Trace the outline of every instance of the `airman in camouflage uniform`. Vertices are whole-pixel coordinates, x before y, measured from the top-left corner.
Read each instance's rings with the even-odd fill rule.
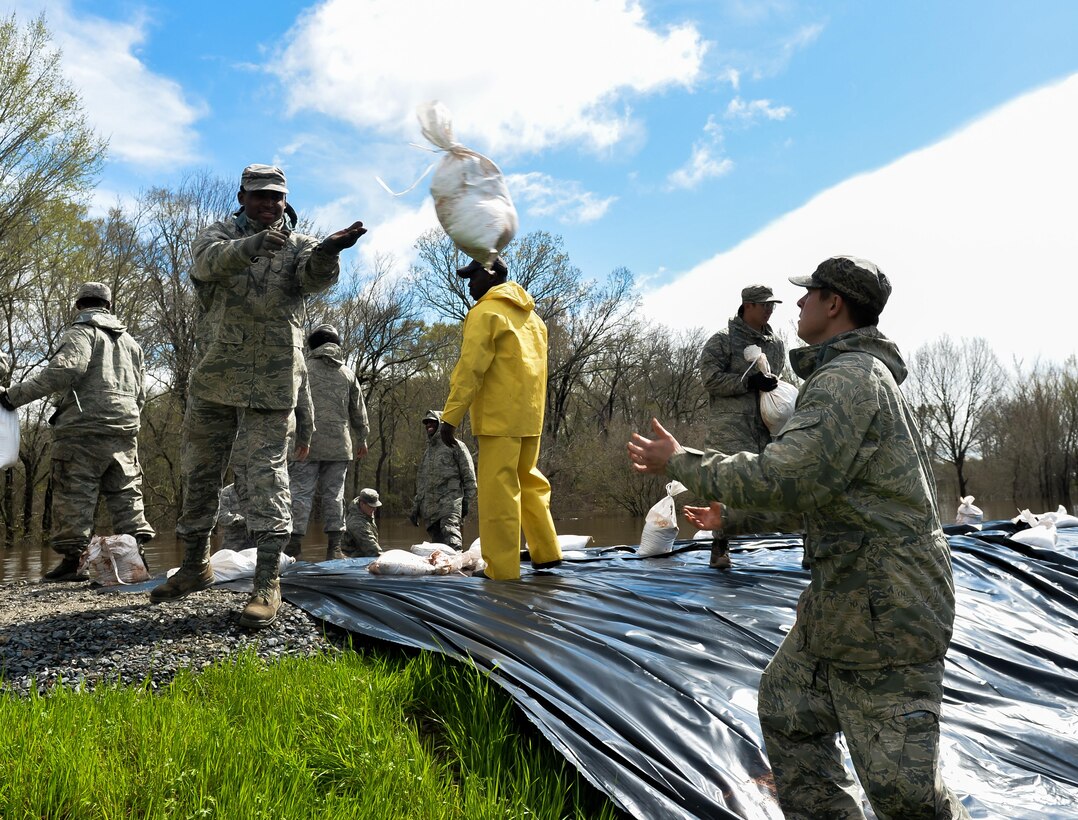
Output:
[[[458,439],[455,447],[445,447],[438,434],[442,412],[431,410],[421,419],[429,441],[417,471],[415,500],[409,519],[414,526],[418,526],[421,519],[425,522],[431,542],[444,544],[458,550],[462,549],[462,523],[476,497],[477,485],[472,457],[463,443]]]
[[[345,480],[351,459],[362,459],[367,453],[368,418],[361,388],[355,374],[346,366],[337,329],[328,323],[317,326],[308,339],[309,352],[306,361],[316,422],[316,427],[307,459],[290,461],[289,468],[292,499],[292,534],[286,552],[298,558],[306,531],[316,488],[320,486],[324,529],[327,534],[327,559],[344,557],[341,548],[345,531],[344,498]]]
[[[51,394],[56,396],[56,410],[49,421],[54,426],[51,459],[53,493],[51,546],[63,559],[43,577],[48,581],[87,580],[79,571],[80,556],[91,540],[99,492],[104,495],[116,533],[133,535],[141,548],[155,533],[145,518],[141,487],[142,473],[136,446],[144,395],[143,351],[110,310],[113,296],[107,285],[90,281],[80,288],[74,305],[79,312],[61,340],[59,350],[43,371],[0,394],[0,404],[10,410]]]
[[[381,554],[377,524],[374,517],[375,510],[382,505],[377,491],[365,487],[348,507],[346,519],[346,532],[344,552],[347,557],[375,557]]]
[[[700,359],[701,378],[709,396],[710,418],[706,447],[725,453],[750,452],[759,453],[771,441],[771,434],[762,418],[759,407],[759,393],[774,390],[785,363],[785,348],[768,323],[775,305],[782,302],[775,299],[771,289],[763,285],[749,285],[741,291],[742,303],[737,314],[729,320],[727,328],[714,334],[704,346]],[[744,349],[750,345],[758,345],[767,358],[773,377],[767,377],[755,369],[747,374],[749,364],[744,357]],[[718,570],[730,568],[728,539],[715,534],[710,565]]]
[[[898,387],[907,371],[897,348],[874,327],[892,289],[886,276],[870,261],[837,256],[822,263],[811,276],[790,278],[792,283],[810,289],[798,304],[802,311],[797,334],[810,345],[791,354],[793,370],[805,379],[793,417],[776,440],[759,455],[743,452],[732,456],[685,450],[657,424],[654,442],[635,435],[628,449],[638,472],[664,472],[713,502],[710,508],[685,508],[693,523],[736,533],[755,526],[754,513],[787,512],[804,516],[806,549],[812,557],[811,583],[799,599],[797,620],[761,678],[758,711],[782,809],[788,818],[864,818],[854,782],[844,766],[836,735],[844,733],[858,777],[878,818],[965,818],[969,815],[939,774],[939,733],[945,653],[952,633],[955,605],[949,548],[941,527],[930,460],[911,411]]]
[[[217,222],[200,232],[194,241],[192,280],[206,314],[200,326],[209,339],[191,375],[183,430],[182,455],[183,508],[176,531],[186,550],[180,570],[151,593],[151,602],[174,600],[213,584],[213,573],[209,566],[210,534],[216,519],[219,492],[230,456],[245,467],[244,480],[236,486],[258,552],[253,593],[239,618],[242,625],[258,629],[274,622],[280,603],[279,556],[289,538],[291,519],[287,467],[288,437],[303,371],[302,332],[306,296],[331,288],[339,276],[338,253],[354,244],[365,231],[360,221],[320,241],[294,232],[293,211],[286,207],[287,188],[283,172],[274,166],[252,165],[243,170],[238,198],[241,208],[233,217]]]

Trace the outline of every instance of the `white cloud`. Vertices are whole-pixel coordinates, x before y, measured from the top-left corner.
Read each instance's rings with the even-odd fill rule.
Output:
[[[691,189],[696,187],[705,180],[722,176],[730,172],[735,165],[731,159],[723,155],[723,133],[722,128],[712,115],[704,126],[704,136],[694,143],[690,157],[685,164],[667,176],[666,190]]]
[[[747,275],[771,284],[784,302],[775,317],[781,325],[798,314],[795,302],[803,292],[786,282],[789,275],[808,273],[828,255],[850,254],[872,259],[890,276],[895,289],[880,326],[907,353],[946,332],[953,337],[984,337],[1008,364],[1014,355],[1031,364],[1036,357],[1060,361],[1077,351],[1073,314],[1078,295],[1078,213],[1073,192],[1078,189],[1078,77],[1078,73],[1059,83],[1022,96],[937,143],[903,157],[881,169],[854,177],[820,194],[730,250],[703,261],[670,284],[647,294],[646,306],[655,319],[673,327],[713,326],[718,305],[732,313]]]
[[[579,182],[558,180],[539,172],[507,175],[506,183],[517,207],[522,208],[531,216],[540,217],[554,216],[562,224],[585,224],[602,218],[617,198],[613,196],[604,198],[583,189]]]
[[[413,208],[393,202],[385,202],[374,220],[363,219],[363,213],[370,207],[361,196],[348,195],[314,209],[309,213],[321,237],[348,225],[360,217],[369,231],[349,254],[357,253],[359,265],[371,269],[378,258],[391,258],[395,261],[394,270],[399,274],[405,273],[417,257],[413,245],[420,235],[438,225],[431,197],[425,197],[419,207]]]
[[[702,78],[702,60],[707,47],[693,25],[679,25],[661,30],[649,24],[639,0],[546,0],[463,0],[457,3],[428,0],[401,3],[395,0],[327,0],[302,16],[290,33],[287,48],[270,65],[286,88],[291,111],[318,111],[385,134],[411,137],[417,132],[415,106],[431,99],[441,99],[453,114],[457,139],[499,155],[573,143],[604,151],[633,135],[641,126],[632,117],[630,106],[633,97],[662,92],[674,86],[690,88]]]
[[[47,5],[46,21],[55,43],[61,48],[63,71],[79,92],[88,121],[99,134],[108,139],[110,159],[150,168],[189,163],[198,160],[196,122],[207,112],[204,104],[190,100],[180,84],[153,72],[138,58],[137,52],[146,39],[147,22],[141,14],[128,21],[114,21],[73,11],[69,3],[53,0]],[[37,15],[42,7],[36,2],[18,3],[20,15]]]
[[[784,120],[790,114],[792,109],[787,106],[774,106],[769,99],[760,99],[746,102],[738,96],[732,99],[728,105],[725,114],[725,118],[749,124],[761,118],[776,121]]]

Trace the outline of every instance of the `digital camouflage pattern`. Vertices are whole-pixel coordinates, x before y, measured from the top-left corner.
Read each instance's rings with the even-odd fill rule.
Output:
[[[94,309],[80,311],[61,339],[59,349],[44,369],[7,391],[9,401],[17,407],[52,394],[57,407],[50,420],[54,430],[51,457],[53,529],[49,540],[54,550],[64,555],[78,555],[90,543],[99,493],[104,495],[115,533],[152,538],[155,532],[145,518],[141,487],[142,473],[138,458],[136,435],[140,428],[140,412],[143,402],[143,352],[118,318],[104,309]]]
[[[217,522],[218,530],[221,536],[221,548],[239,551],[254,545],[253,541],[249,541],[243,512],[240,506],[239,497],[234,484],[230,484],[221,490]]]
[[[117,317],[103,309],[91,309],[80,312],[62,337],[58,350],[44,369],[6,391],[12,404],[17,407],[53,394],[57,408],[51,419],[54,439],[87,435],[126,435],[134,437],[140,429],[140,411],[144,400],[143,381],[143,352]]]
[[[317,486],[321,488],[323,527],[325,533],[341,532],[345,529],[344,506],[345,482],[349,466],[348,461],[289,461],[292,521],[292,534],[302,535],[306,533]]]
[[[142,490],[142,472],[137,451],[137,441],[135,435],[86,435],[55,438],[52,444],[50,465],[52,486],[52,530],[49,543],[56,552],[67,555],[78,555],[87,547],[94,532],[94,520],[99,494],[104,497],[114,533],[132,535],[138,540],[152,538],[156,533],[145,517]]]
[[[683,453],[673,456],[667,472],[703,497],[731,506],[724,530],[728,535],[740,532],[742,511],[803,513],[806,527],[805,545],[812,562],[812,582],[800,600],[799,632],[809,652],[843,666],[862,669],[927,662],[943,657],[950,639],[954,616],[954,594],[949,548],[941,528],[930,461],[914,419],[898,388],[907,371],[896,346],[874,328],[864,328],[840,335],[820,345],[801,348],[791,354],[793,369],[804,379],[794,414],[777,439],[760,454]]]
[[[937,760],[943,660],[951,635],[955,611],[949,547],[941,529],[930,461],[912,414],[898,388],[907,371],[896,346],[872,326],[841,334],[822,344],[798,349],[790,355],[794,371],[804,379],[793,418],[761,455],[684,452],[673,455],[666,471],[702,497],[723,502],[726,534],[742,533],[758,512],[799,513],[804,519],[806,552],[811,558],[811,582],[800,598],[796,622],[761,679],[759,714],[783,809],[788,818],[863,817],[854,799],[842,793],[853,787],[835,746],[834,732],[843,730],[862,784],[879,818],[962,817],[968,816],[939,779]]]
[[[843,732],[857,775],[879,820],[946,820],[970,817],[955,795],[944,783],[939,769],[939,726],[944,670],[944,660],[872,670],[843,670],[797,648],[798,639],[790,632],[760,680],[759,715],[768,756],[776,780],[780,805],[787,820],[814,820],[818,817],[864,819],[856,784],[844,766],[844,754],[837,742],[838,733]]]
[[[845,256],[831,257],[821,263],[810,276],[789,277],[789,281],[797,286],[809,288],[827,288],[878,313],[882,311],[887,302],[892,291],[892,286],[887,276],[872,262],[857,257]]]
[[[359,507],[359,498],[352,501],[348,506],[346,518],[346,535],[344,541],[344,553],[350,557],[375,557],[381,554],[381,548],[379,544],[378,528],[373,516],[367,516]]]
[[[703,348],[699,364],[702,381],[709,395],[710,417],[706,446],[727,453],[746,451],[759,453],[772,437],[760,414],[758,393],[746,387],[743,379],[750,364],[744,359],[743,350],[750,345],[758,345],[766,356],[773,374],[780,375],[785,363],[785,349],[782,341],[775,336],[769,325],[765,325],[763,332],[758,332],[737,316],[729,320],[727,328],[712,335]]]
[[[417,470],[416,489],[411,516],[424,521],[433,543],[442,543],[458,549],[462,546],[461,525],[464,514],[463,506],[466,499],[469,507],[474,508],[477,490],[476,476],[472,458],[465,445],[458,438],[455,449],[444,445],[435,427],[433,434],[428,434],[428,443]],[[430,411],[424,418],[440,422],[440,411]]]
[[[308,458],[312,461],[352,461],[357,448],[366,447],[369,430],[368,417],[361,388],[356,376],[346,365],[340,345],[326,342],[307,354],[306,363],[313,402],[316,429]]]
[[[303,363],[302,350],[303,341],[304,297],[330,288],[339,277],[339,257],[322,249],[315,238],[292,232],[286,245],[271,257],[249,258],[241,247],[243,240],[260,232],[264,226],[251,221],[242,212],[232,218],[219,221],[200,232],[193,244],[195,269],[191,276],[205,313],[199,328],[209,337],[202,347],[203,353],[191,374],[189,394],[205,401],[236,407],[291,410],[296,404]],[[274,227],[288,231],[291,227],[288,215]]]

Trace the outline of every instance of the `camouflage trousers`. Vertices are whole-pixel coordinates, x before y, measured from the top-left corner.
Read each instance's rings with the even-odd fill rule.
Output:
[[[116,534],[143,535],[153,537],[155,533],[145,517],[141,486],[142,472],[137,453],[136,436],[81,435],[54,439],[51,450],[52,518],[51,546],[56,552],[66,555],[79,555],[89,542],[93,534],[95,516],[99,495],[103,495],[110,515],[113,530]]]
[[[177,533],[182,539],[191,540],[205,536],[214,528],[219,504],[219,493],[230,458],[234,461],[235,487],[248,530],[253,533],[263,532],[290,533],[291,505],[287,465],[287,439],[294,422],[292,410],[265,410],[221,405],[190,396],[184,419],[181,453],[184,500],[182,513],[177,523]]]
[[[943,661],[877,670],[843,670],[796,647],[801,639],[796,626],[788,635],[761,677],[759,692],[759,715],[767,752],[774,774],[780,805],[787,820],[807,820],[824,817],[839,820],[864,820],[857,788],[845,764],[836,737],[840,731],[845,737],[856,773],[879,820],[901,820],[966,818],[970,815],[943,781],[939,768],[939,719],[943,688]]]
[[[240,551],[257,546],[256,545],[248,532],[244,523],[232,523],[218,528],[221,535],[221,549],[230,549],[236,551]]]
[[[431,543],[440,543],[458,550],[462,550],[462,535],[461,530],[462,526],[461,515],[452,513],[428,524],[427,529]]]
[[[345,529],[344,510],[345,481],[350,462],[346,461],[291,461],[289,465],[291,496],[292,532],[298,536],[306,533],[316,489],[321,488],[322,513],[324,526],[323,531],[327,533],[340,532]]]

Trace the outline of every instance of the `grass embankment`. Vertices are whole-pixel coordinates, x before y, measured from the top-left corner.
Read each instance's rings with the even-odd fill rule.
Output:
[[[349,653],[268,664],[249,654],[196,675],[183,674],[160,694],[138,687],[102,687],[90,693],[61,688],[46,696],[0,696],[0,818],[218,818],[222,820],[322,818],[614,818],[621,815],[518,717],[511,699],[475,669],[430,653],[403,657]]]

